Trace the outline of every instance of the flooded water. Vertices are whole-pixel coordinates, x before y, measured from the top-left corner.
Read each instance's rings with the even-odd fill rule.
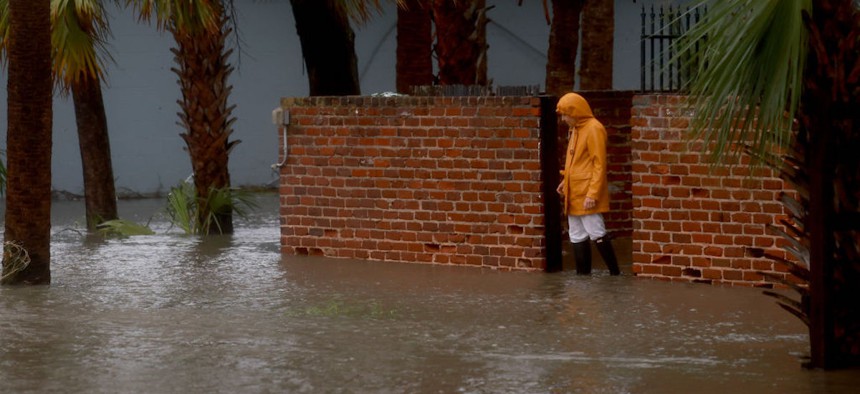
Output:
[[[799,360],[808,350],[805,327],[756,290],[665,283],[625,276],[556,274],[498,272],[480,269],[281,256],[278,243],[277,196],[269,194],[259,196],[260,208],[251,218],[237,221],[236,235],[203,239],[183,236],[156,214],[164,204],[158,200],[121,201],[122,217],[151,224],[157,235],[97,241],[80,234],[84,206],[78,202],[56,202],[53,242],[53,285],[40,287],[0,287],[0,392],[153,393],[371,392],[376,393],[725,393],[850,393],[860,387],[858,371],[827,373],[802,369]]]

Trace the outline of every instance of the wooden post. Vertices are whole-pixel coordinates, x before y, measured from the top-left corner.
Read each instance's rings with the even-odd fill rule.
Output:
[[[546,262],[545,271],[550,272],[561,271],[563,266],[562,257],[562,233],[560,197],[556,190],[559,183],[558,120],[555,111],[557,98],[553,96],[540,96],[541,109],[540,126],[540,153],[543,207],[544,215],[545,247]]]

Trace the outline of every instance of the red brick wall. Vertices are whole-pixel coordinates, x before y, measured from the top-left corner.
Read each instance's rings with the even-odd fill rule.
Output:
[[[630,236],[632,232],[632,162],[631,123],[630,125],[633,92],[625,91],[587,91],[580,94],[587,100],[592,108],[594,114],[604,125],[607,131],[608,141],[607,149],[608,177],[611,196],[610,205],[610,212],[603,214],[607,227],[615,236]],[[563,130],[560,146],[565,150],[567,146],[567,130]],[[563,151],[559,154],[563,161]]]
[[[487,266],[501,269],[536,270],[546,266],[539,155],[540,99],[527,97],[319,97],[282,99],[281,107],[290,113],[287,162],[281,169],[281,244],[283,253],[394,261]],[[625,172],[611,174],[616,208],[630,207],[629,107],[632,94],[593,94],[595,113],[618,118],[610,121],[610,145],[610,156],[615,158],[610,171]],[[630,211],[610,215],[607,225],[616,231],[631,233]],[[628,108],[618,110],[602,109],[611,104]]]
[[[779,219],[785,217],[784,208],[776,198],[788,187],[768,169],[761,169],[757,176],[748,176],[750,168],[743,164],[730,168],[715,168],[712,173],[708,159],[699,154],[702,144],[693,144],[690,150],[684,134],[690,119],[678,108],[681,96],[650,95],[634,97],[632,122],[633,165],[632,169],[633,203],[633,270],[638,276],[653,277],[676,281],[689,281],[719,284],[770,286],[756,271],[766,271],[785,276],[784,271],[766,258],[752,258],[746,250],[751,247],[760,248],[783,257],[782,241],[766,232],[765,224],[778,224]]]

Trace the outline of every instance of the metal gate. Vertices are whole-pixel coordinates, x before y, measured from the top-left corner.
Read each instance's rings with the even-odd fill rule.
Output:
[[[679,6],[662,6],[656,7],[652,4],[648,10],[643,4],[641,15],[641,80],[640,91],[645,92],[675,92],[684,90],[696,68],[693,62],[687,61],[693,59],[700,46],[697,42],[690,50],[679,54],[676,47],[677,40],[693,26],[706,16],[707,7],[688,8],[683,9]]]

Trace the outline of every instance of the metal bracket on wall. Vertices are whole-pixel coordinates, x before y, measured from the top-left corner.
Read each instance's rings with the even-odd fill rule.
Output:
[[[290,111],[279,107],[272,110],[272,121],[274,125],[279,126],[285,126],[289,125],[290,121]]]
[[[282,133],[283,146],[282,147],[282,158],[281,162],[271,165],[272,170],[276,170],[284,166],[287,160],[288,154],[288,148],[287,135],[290,122],[290,111],[279,107],[272,110],[272,121],[274,125],[278,126]]]

